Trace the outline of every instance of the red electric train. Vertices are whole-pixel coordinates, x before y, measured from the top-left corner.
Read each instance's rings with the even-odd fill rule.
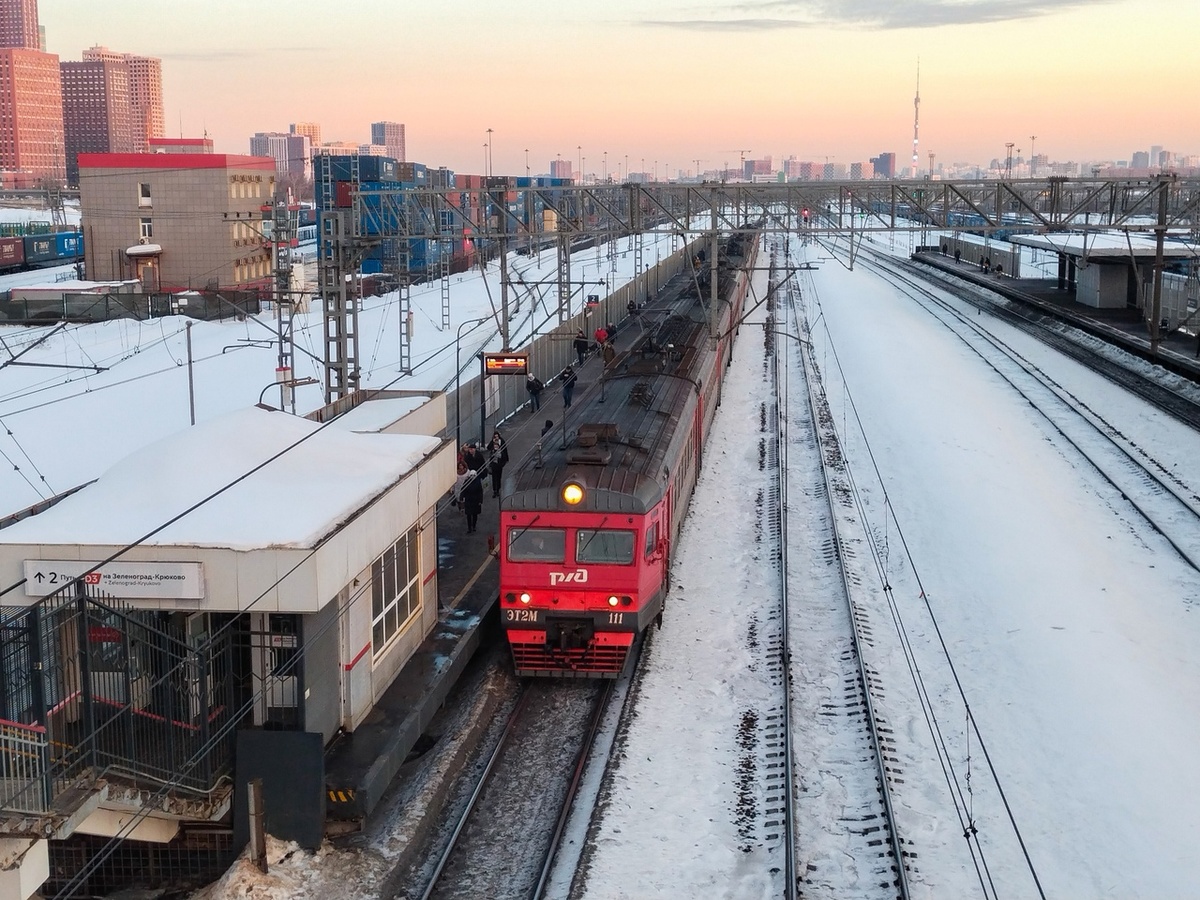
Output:
[[[518,676],[616,678],[625,666],[636,638],[652,621],[661,624],[672,553],[697,477],[704,447],[721,394],[721,382],[732,351],[732,325],[740,320],[759,241],[757,232],[731,235],[722,245],[718,261],[717,341],[708,317],[708,263],[672,281],[639,312],[640,340],[610,363],[600,383],[570,409],[566,426],[543,437],[542,447],[507,476],[500,518],[500,612]]]

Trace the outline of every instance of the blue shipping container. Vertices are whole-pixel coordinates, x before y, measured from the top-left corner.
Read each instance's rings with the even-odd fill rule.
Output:
[[[55,234],[56,252],[57,258],[74,260],[82,255],[82,234],[78,232],[58,232]]]
[[[34,265],[53,261],[57,258],[55,238],[53,234],[47,235],[27,235],[23,238],[25,246],[25,260],[27,265]]]
[[[363,155],[337,155],[328,157],[334,181],[350,181],[353,160],[357,158],[358,164],[358,177],[361,182],[394,182],[398,180],[398,162],[390,157]],[[319,160],[314,166],[314,179],[319,183],[321,179],[321,164]]]

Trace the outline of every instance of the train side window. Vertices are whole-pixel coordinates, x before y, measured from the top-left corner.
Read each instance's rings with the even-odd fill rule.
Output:
[[[576,563],[633,564],[636,532],[620,530],[593,530],[579,529],[576,533],[576,548],[575,559]]]
[[[565,529],[526,528],[509,530],[507,559],[511,562],[540,562],[563,563],[565,556]]]
[[[646,531],[644,547],[644,555],[648,558],[653,554],[656,548],[658,540],[658,522],[652,522]]]

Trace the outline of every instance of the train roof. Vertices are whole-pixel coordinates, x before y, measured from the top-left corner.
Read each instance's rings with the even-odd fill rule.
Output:
[[[536,453],[516,470],[503,506],[505,510],[559,509],[559,491],[565,482],[578,479],[588,489],[583,510],[643,514],[660,501],[670,474],[667,467],[676,442],[683,439],[700,393],[700,362],[709,354],[707,308],[698,301],[690,272],[666,285],[659,298],[643,309],[637,320],[626,327],[643,329],[631,348],[618,356],[602,376],[600,388],[572,407],[567,423],[565,448],[560,427],[543,437],[540,454]],[[690,420],[681,428],[681,420],[686,414]]]

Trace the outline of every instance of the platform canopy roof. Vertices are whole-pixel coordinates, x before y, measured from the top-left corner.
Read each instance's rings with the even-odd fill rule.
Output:
[[[1014,235],[1010,238],[1012,243],[1076,257],[1118,259],[1128,260],[1132,257],[1140,261],[1152,260],[1156,254],[1156,241],[1143,235],[1120,232],[1105,233],[1063,233]],[[1195,257],[1195,248],[1168,239],[1164,244],[1163,252],[1164,258],[1171,259]]]
[[[440,438],[418,435],[364,434],[341,428],[331,428],[285,413],[248,407],[178,432],[139,450],[114,465],[97,480],[48,509],[0,530],[1,544],[60,544],[118,546],[133,542],[276,455],[280,456],[145,541],[146,545],[226,548],[237,550],[314,547],[360,509],[394,485],[441,445]]]

